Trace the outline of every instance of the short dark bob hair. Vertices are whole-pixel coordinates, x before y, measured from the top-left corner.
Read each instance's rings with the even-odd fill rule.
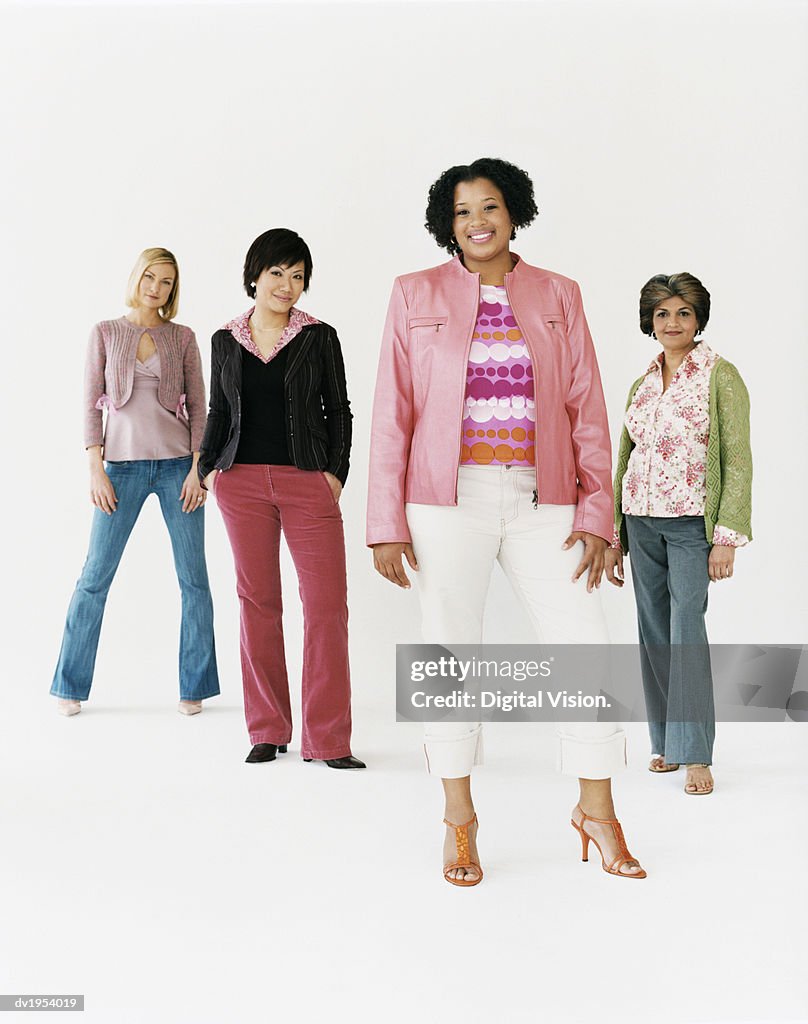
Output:
[[[670,275],[659,274],[651,278],[642,288],[640,293],[639,310],[640,329],[645,335],[653,336],[653,315],[656,308],[663,302],[670,298],[676,297],[680,298],[694,309],[698,327],[697,333],[701,333],[705,328],[709,319],[710,309],[710,294],[696,277],[686,272]]]
[[[313,268],[311,253],[305,241],[294,230],[283,228],[273,228],[263,233],[254,240],[246,254],[243,272],[243,281],[245,290],[250,298],[255,298],[256,292],[255,283],[263,271],[273,266],[290,267],[300,262],[304,263],[304,291],[308,290]]]
[[[496,158],[480,158],[467,165],[457,165],[443,172],[430,188],[426,213],[425,227],[439,245],[453,255],[461,252],[453,231],[455,187],[462,182],[469,182],[484,178],[494,183],[502,194],[514,228],[527,227],[539,213],[534,198],[533,182],[526,172],[510,162]]]

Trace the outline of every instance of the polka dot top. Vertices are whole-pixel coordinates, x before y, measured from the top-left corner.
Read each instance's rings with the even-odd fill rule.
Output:
[[[470,350],[467,375],[460,461],[462,465],[496,465],[533,466],[535,458],[535,397],[533,371],[530,355],[509,305],[505,286],[482,285],[477,321]]]

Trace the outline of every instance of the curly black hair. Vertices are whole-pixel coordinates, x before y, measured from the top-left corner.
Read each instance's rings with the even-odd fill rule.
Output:
[[[425,226],[441,248],[445,248],[452,256],[462,251],[454,237],[453,227],[454,211],[454,195],[457,184],[484,178],[494,183],[502,194],[514,228],[527,227],[539,213],[534,198],[533,182],[526,172],[510,162],[496,158],[480,158],[467,165],[458,165],[445,170],[429,189]]]

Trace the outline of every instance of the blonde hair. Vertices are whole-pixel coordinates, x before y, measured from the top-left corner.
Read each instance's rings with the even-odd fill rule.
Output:
[[[179,270],[176,258],[169,250],[161,247],[152,247],[144,250],[137,259],[128,281],[125,297],[126,305],[134,309],[139,305],[138,290],[143,275],[150,266],[159,263],[169,263],[175,267],[175,279],[167,301],[159,311],[162,318],[167,321],[172,320],[177,313],[179,305]]]

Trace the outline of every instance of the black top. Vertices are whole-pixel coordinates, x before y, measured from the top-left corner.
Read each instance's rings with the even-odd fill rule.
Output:
[[[305,327],[289,345],[284,381],[284,400],[287,450],[292,464],[301,469],[329,471],[344,484],[348,474],[351,443],[351,416],[340,344],[334,328],[321,322]],[[210,406],[197,469],[202,482],[212,469],[227,470],[232,464],[241,442],[242,420],[242,363],[247,366],[249,354],[224,327],[213,335],[211,346]],[[268,366],[281,357],[282,351]]]
[[[233,463],[252,464],[292,465],[288,447],[284,391],[284,381],[290,345],[286,345],[273,359],[266,363],[245,348],[242,353],[242,382],[241,393],[242,401],[241,434]]]

